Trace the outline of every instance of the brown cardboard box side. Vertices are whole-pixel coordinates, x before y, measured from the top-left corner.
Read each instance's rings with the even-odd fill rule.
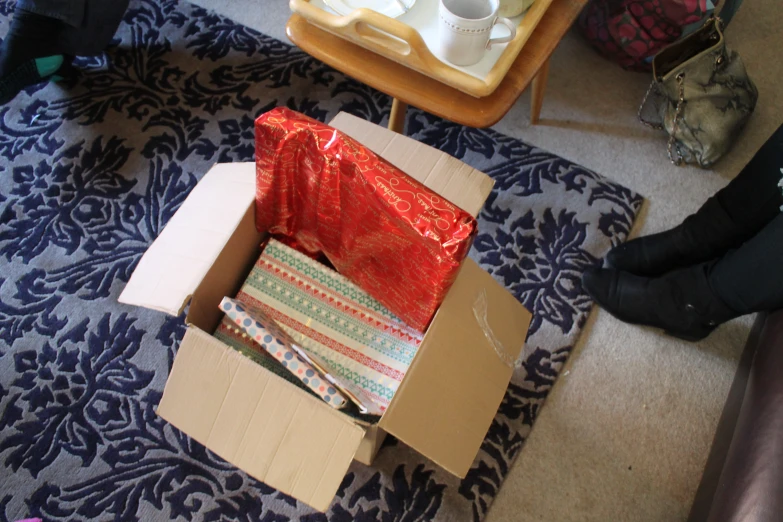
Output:
[[[438,311],[412,364],[379,425],[384,429],[457,476],[464,478],[477,454],[506,391],[513,370],[511,362],[517,359],[523,347],[531,316],[514,298],[471,259],[466,259],[458,277]],[[487,308],[486,323],[479,316],[483,311],[482,299]]]
[[[169,313],[176,314],[192,296],[187,321],[189,327],[181,343],[157,411],[166,420],[225,459],[260,480],[320,510],[327,508],[364,436],[364,429],[345,416],[293,385],[269,372],[209,335],[223,316],[217,305],[224,295],[234,295],[257,258],[262,235],[255,230],[254,209],[255,164],[251,163],[217,165],[207,173],[187,198],[160,237],[145,255],[120,298],[121,302],[135,304],[133,298],[147,304],[159,295],[161,285],[172,293],[163,297]],[[173,288],[165,282],[179,277],[192,283]],[[225,183],[239,188],[228,192],[219,190]],[[213,230],[214,222],[223,223],[221,230]]]
[[[207,276],[242,222],[252,210],[255,196],[255,164],[227,164],[215,164],[199,182],[142,257],[120,297],[120,302],[157,310],[176,316],[180,315],[196,290]],[[245,248],[258,249],[258,243]]]
[[[488,341],[487,334],[506,352],[506,360],[516,360],[523,347],[532,315],[472,260],[467,259],[455,284],[430,325],[420,350],[379,426],[454,474],[463,478],[468,471],[504,396],[512,371]],[[495,183],[491,178],[448,155],[354,116],[341,113],[330,123],[456,205],[477,217]],[[480,309],[475,300],[483,295],[487,306],[487,323],[481,324],[476,316]]]
[[[362,439],[365,429],[303,391],[256,366],[207,334],[220,318],[217,301],[240,284],[262,237],[252,228],[255,164],[216,165],[200,182],[141,261],[119,300],[177,314],[193,295],[188,321],[191,326],[180,348],[159,409],[162,417],[250,474],[320,510],[326,510],[355,452],[363,460],[370,460],[382,441],[384,431],[372,426],[368,438]],[[381,425],[455,474],[464,475],[475,456],[505,391],[511,370],[495,352],[498,345],[514,358],[523,343],[530,314],[472,261],[467,259],[454,288],[462,298],[451,298],[451,292],[440,309],[413,364]],[[464,209],[477,215],[494,182],[455,159],[419,143],[353,117],[341,114],[331,123],[346,133],[364,137],[360,140]],[[428,412],[415,402],[438,408],[437,423],[428,422],[431,429],[422,432],[420,419]],[[473,305],[480,295],[488,302],[488,321],[478,321]],[[325,440],[313,440],[311,417],[328,426]],[[444,379],[444,368],[459,378],[461,388]],[[455,320],[466,328],[461,335],[449,337]]]
[[[278,377],[196,327],[190,327],[182,342],[156,413],[229,462],[244,470],[250,475],[322,511],[328,508],[364,435],[364,430],[354,424],[350,418],[329,407],[324,408],[323,402]]]
[[[407,174],[421,182],[444,198],[476,217],[481,210],[494,185],[494,180],[457,159],[433,148],[412,139],[346,113],[339,113],[329,124],[361,143]]]

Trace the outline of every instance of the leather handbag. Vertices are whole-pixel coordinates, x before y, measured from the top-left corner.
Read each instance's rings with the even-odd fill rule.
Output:
[[[749,77],[740,56],[726,47],[723,31],[724,25],[720,18],[712,17],[700,28],[685,38],[661,51],[653,58],[653,81],[639,110],[639,119],[651,127],[664,130],[669,134],[668,153],[675,166],[684,163],[695,164],[703,168],[710,167],[730,149],[747,122],[756,105],[758,94],[757,88]]]

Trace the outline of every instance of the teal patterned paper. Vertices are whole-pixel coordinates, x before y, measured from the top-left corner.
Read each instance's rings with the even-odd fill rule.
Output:
[[[270,240],[237,296],[237,300],[259,308],[279,324],[301,347],[325,361],[339,377],[359,388],[383,409],[387,407],[412,361],[421,342],[422,335],[409,328],[365,292],[336,272],[275,240]]]

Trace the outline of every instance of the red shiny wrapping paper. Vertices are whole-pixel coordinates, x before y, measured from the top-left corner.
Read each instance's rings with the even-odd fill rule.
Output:
[[[277,108],[260,116],[256,121],[256,225],[259,230],[287,237],[308,254],[323,253],[338,271],[371,295],[411,327],[424,332],[457,275],[460,265],[470,248],[477,230],[475,218],[447,201],[338,130],[286,108]]]

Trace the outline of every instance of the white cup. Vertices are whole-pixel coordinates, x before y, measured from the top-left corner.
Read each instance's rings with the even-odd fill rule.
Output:
[[[516,34],[515,24],[507,18],[498,17],[499,0],[439,0],[439,36],[441,56],[453,64],[461,66],[473,65],[482,59],[486,50],[490,49],[492,45],[506,43],[512,40]],[[499,23],[505,25],[510,31],[510,35],[500,38],[490,38],[493,27]]]

